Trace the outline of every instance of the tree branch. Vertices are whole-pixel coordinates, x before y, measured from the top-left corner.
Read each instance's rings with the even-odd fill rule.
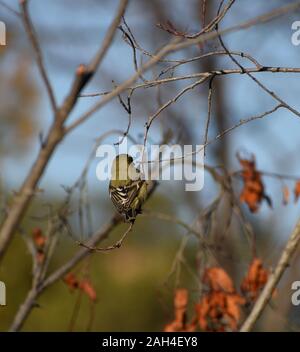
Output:
[[[251,312],[243,324],[240,330],[242,332],[247,332],[251,330],[267,304],[269,301],[273,293],[276,286],[287,268],[292,257],[295,252],[300,241],[300,219],[295,227],[283,251],[274,271],[270,276],[262,292],[259,297],[255,303]]]
[[[2,257],[14,233],[23,217],[32,198],[34,196],[37,185],[44,172],[53,153],[57,146],[64,136],[64,124],[75,105],[81,91],[95,73],[103,58],[113,37],[113,33],[117,30],[117,22],[119,23],[125,11],[128,0],[121,0],[120,5],[115,18],[109,28],[103,43],[95,57],[88,66],[80,65],[77,70],[74,82],[69,94],[65,99],[61,107],[59,107],[54,115],[54,120],[45,142],[40,151],[35,162],[32,167],[18,193],[13,200],[11,207],[0,229],[0,258]],[[25,13],[26,19],[26,6],[27,0],[22,0],[21,5]],[[35,49],[39,52],[39,46]],[[38,55],[38,63],[40,59]]]
[[[92,247],[97,245],[106,239],[115,227],[122,222],[122,218],[116,213],[107,224],[106,224],[98,231],[92,236],[91,240],[87,243],[87,247],[81,247],[74,256],[59,268],[47,277],[38,282],[35,280],[33,280],[33,285],[31,289],[28,293],[23,303],[20,307],[16,315],[12,324],[11,323],[10,331],[17,331],[21,329],[26,319],[34,306],[37,299],[44,290],[62,278],[75,266],[94,251],[88,248],[88,247]],[[153,182],[149,185],[147,195],[147,199],[152,195],[158,185],[158,182]]]
[[[45,84],[48,94],[53,111],[56,112],[57,108],[56,102],[53,90],[45,67],[43,58],[40,46],[31,20],[28,11],[28,0],[21,0],[20,3],[22,12],[21,13],[23,22],[30,42],[31,42],[36,58],[36,59],[41,76]]]

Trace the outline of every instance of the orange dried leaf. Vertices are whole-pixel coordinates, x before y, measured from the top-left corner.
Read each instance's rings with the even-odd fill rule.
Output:
[[[262,180],[261,173],[256,170],[256,165],[254,156],[251,160],[241,159],[238,155],[238,159],[242,167],[242,171],[241,175],[244,183],[244,186],[241,192],[240,197],[240,202],[244,202],[248,205],[250,212],[255,212],[258,210],[262,200],[266,200],[271,207],[271,199],[265,194],[264,187]]]
[[[188,302],[188,291],[185,289],[181,288],[176,290],[174,298],[174,311],[175,309],[174,315],[175,315],[174,319],[171,323],[166,325],[164,329],[165,332],[174,332],[195,331],[196,327],[196,321],[193,322],[189,324],[187,322],[187,317],[186,313]]]
[[[75,275],[76,274],[69,272],[71,273],[69,273],[65,276],[63,280],[64,280],[65,283],[69,288],[74,289],[78,288],[79,286],[79,282]]]
[[[220,332],[227,331],[233,331],[237,330],[241,313],[240,309],[246,302],[245,298],[236,293],[232,280],[226,272],[221,267],[213,267],[207,269],[204,274],[203,282],[209,286],[209,292],[204,295],[195,307],[198,324],[201,330],[206,331],[216,331]]]
[[[186,289],[180,288],[182,289],[177,289],[175,293],[174,301],[174,305],[176,309],[185,309],[188,303],[188,292]]]
[[[96,291],[91,282],[89,279],[84,279],[80,282],[79,286],[80,288],[90,299],[91,300],[95,302],[97,298],[97,296]]]
[[[222,290],[229,293],[233,293],[234,291],[234,286],[232,281],[228,274],[221,268],[219,267],[213,267],[207,269],[204,274],[203,281],[205,283],[213,290],[216,291]]]
[[[283,204],[286,205],[288,204],[290,196],[290,192],[288,187],[286,186],[284,186],[282,190],[283,194]]]
[[[39,228],[34,228],[32,232],[33,240],[34,242],[36,247],[41,249],[45,246],[46,242],[46,238],[43,234],[41,229]]]
[[[245,298],[244,298],[237,294],[233,294],[231,295],[227,295],[226,298],[227,314],[233,318],[235,322],[238,322],[240,318],[240,305],[244,305],[246,302]]]
[[[196,311],[198,319],[198,323],[201,330],[206,331],[216,331],[220,332],[225,331],[237,330],[238,324],[240,317],[240,306],[245,304],[245,299],[239,295],[235,293],[229,293],[222,291],[212,291],[207,294],[201,299],[200,303],[196,305]]]
[[[300,180],[298,180],[295,185],[294,191],[295,201],[296,203],[300,195]]]
[[[210,304],[207,296],[204,296],[201,301],[200,303],[196,304],[195,308],[198,319],[199,328],[205,331],[208,329],[208,325],[207,316],[210,308]]]
[[[245,277],[242,282],[241,287],[241,291],[244,293],[248,300],[252,302],[256,300],[261,290],[267,282],[269,274],[268,270],[264,269],[263,265],[262,260],[258,258],[254,258],[249,267],[247,275]]]
[[[180,329],[180,325],[176,322],[171,322],[173,323],[168,324],[165,326],[163,331],[166,332],[176,332]]]

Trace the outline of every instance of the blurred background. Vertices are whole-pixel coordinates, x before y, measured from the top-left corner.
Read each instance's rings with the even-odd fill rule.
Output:
[[[77,267],[76,271],[87,270],[97,294],[97,302],[92,304],[86,295],[80,298],[76,290],[71,291],[62,280],[45,291],[23,326],[23,331],[84,331],[88,330],[109,331],[160,331],[173,317],[173,295],[175,287],[187,287],[191,295],[191,305],[198,299],[198,260],[196,241],[191,236],[183,252],[184,259],[178,264],[178,251],[188,231],[175,223],[144,214],[138,219],[132,232],[121,249],[104,254],[95,253]],[[0,157],[1,197],[2,209],[27,175],[40,147],[40,135],[44,136],[53,119],[44,85],[39,75],[32,51],[20,19],[1,4],[5,3],[18,11],[18,0],[0,2],[0,17],[7,27],[7,46],[0,46]],[[75,71],[80,63],[87,63],[99,47],[118,6],[118,0],[63,0],[42,1],[30,0],[30,11],[44,56],[45,63],[58,103],[62,102],[72,83]],[[129,116],[116,98],[93,115],[89,120],[65,138],[55,152],[40,183],[41,192],[36,196],[22,224],[25,234],[31,234],[34,228],[46,229],[48,208],[58,208],[66,196],[65,187],[70,187],[79,177],[97,139],[106,132],[115,129],[126,131]],[[300,165],[298,156],[300,120],[286,110],[280,109],[271,115],[242,126],[208,146],[205,162],[209,165],[223,165],[230,171],[241,169],[235,153],[254,153],[259,170],[300,177]],[[170,39],[171,35],[156,26],[170,21],[181,30],[192,34],[202,28],[202,0],[131,0],[125,16],[127,23],[139,44],[146,50],[153,53]],[[291,44],[291,24],[300,17],[300,12],[285,15],[271,21],[225,35],[223,39],[229,49],[248,53],[264,66],[299,67],[300,47]],[[264,177],[266,192],[272,197],[273,208],[263,203],[258,213],[252,215],[246,206],[242,207],[245,216],[253,227],[257,237],[257,254],[267,267],[274,265],[286,240],[299,216],[299,205],[290,200],[287,205],[283,204],[282,190],[285,185],[293,192],[294,180]],[[214,83],[212,118],[209,132],[209,139],[243,119],[272,109],[276,102],[245,75],[229,75],[216,78]],[[165,111],[154,123],[149,134],[149,140],[157,145],[167,132],[180,144],[203,144],[207,107],[208,86],[206,82],[187,94]],[[206,172],[204,189],[200,192],[185,192],[183,182],[162,182],[144,208],[198,226],[197,217],[215,199],[219,188]],[[17,234],[4,259],[0,264],[0,280],[5,282],[7,287],[7,305],[0,308],[0,331],[8,329],[31,284],[31,270],[32,260],[22,234]],[[299,252],[279,285],[278,293],[255,328],[262,331],[300,330],[300,309],[290,304],[291,282],[300,279]],[[95,156],[88,172],[88,187],[85,194],[89,207],[83,226],[76,211],[71,218],[73,231],[83,241],[115,213],[108,194],[108,181],[97,181],[95,170],[99,160]],[[125,42],[121,32],[117,32],[114,42],[98,72],[82,93],[107,92],[134,73],[131,47]],[[176,95],[185,83],[175,82],[162,87],[137,90],[132,99],[132,123],[130,135],[142,144],[145,121],[164,102]],[[217,254],[219,262],[235,281],[237,287],[251,260],[251,250],[239,223],[235,219],[224,237],[222,248]],[[221,22],[220,29],[238,24],[276,8],[294,2],[285,0],[255,1],[238,0]],[[298,75],[284,73],[260,73],[255,76],[296,109],[300,109]],[[176,74],[181,75],[217,69],[236,68],[229,58],[218,56],[212,56],[177,68]],[[67,233],[62,233],[49,268],[50,272],[66,261],[79,247]],[[201,47],[195,46],[168,56],[173,59],[188,58],[208,52],[222,49],[216,39]],[[219,208],[209,236],[222,235],[230,206],[224,201]],[[69,123],[102,97],[86,97],[80,99],[69,119]],[[219,1],[207,1],[207,21],[215,17]],[[105,243],[111,243],[119,237],[125,227],[121,224]],[[162,64],[144,75],[148,79],[159,74],[166,64]],[[118,134],[108,135],[104,142],[110,144],[117,142]],[[77,209],[79,196],[75,195],[70,208]],[[242,185],[237,179],[235,186],[238,195]],[[243,59],[241,63],[249,68],[252,64]]]

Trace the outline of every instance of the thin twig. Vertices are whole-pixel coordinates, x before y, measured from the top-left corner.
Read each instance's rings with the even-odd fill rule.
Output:
[[[208,100],[208,108],[206,124],[205,129],[204,141],[204,145],[208,144],[207,143],[208,139],[209,126],[211,117],[212,99],[212,92],[213,86],[212,88],[213,80],[215,76],[212,76],[210,79],[209,83]],[[206,152],[206,148],[204,148],[204,156]]]
[[[208,32],[210,33],[205,33],[195,39],[188,39],[183,41],[178,37],[173,40],[162,48],[157,54],[152,56],[142,67],[140,67],[138,72],[121,84],[115,89],[109,93],[103,96],[102,100],[92,106],[89,110],[79,117],[65,129],[65,134],[71,131],[83,123],[108,102],[130,87],[140,76],[140,75],[160,61],[163,58],[170,53],[198,44],[202,43],[215,38],[219,35],[215,32]],[[277,17],[295,10],[300,6],[300,1],[287,5],[266,13],[260,16],[258,16],[250,20],[234,26],[225,29],[219,32],[219,34],[226,34],[245,29],[260,23],[264,23]]]
[[[114,250],[120,248],[127,235],[131,232],[133,225],[131,222],[128,228],[121,237],[116,243],[110,246],[106,247],[89,246],[89,245],[79,241],[77,241],[77,244],[91,251],[102,252],[104,252]]]
[[[241,119],[239,122],[232,126],[219,133],[217,136],[212,139],[207,141],[207,143],[203,145],[198,149],[194,151],[189,153],[185,153],[185,154],[179,157],[175,157],[167,159],[160,159],[159,162],[174,161],[183,159],[201,152],[205,147],[211,144],[220,139],[225,135],[243,125],[258,119],[261,119],[273,113],[278,110],[278,109],[283,107],[280,103],[273,108],[258,115],[252,116],[246,119]],[[152,163],[157,162],[157,161],[148,160],[147,163]]]
[[[228,55],[233,62],[247,75],[261,88],[272,97],[276,100],[283,106],[299,117],[300,117],[300,112],[295,109],[288,104],[273,91],[272,91],[268,88],[249,72],[238,62],[234,56],[230,54],[230,52],[225,45],[222,39],[221,35],[218,34],[218,37],[221,44],[223,48],[227,51]],[[216,28],[217,29],[217,33],[218,33],[218,29]]]
[[[260,66],[262,65],[251,68],[237,69],[233,69],[213,70],[205,72],[201,72],[187,75],[181,76],[170,77],[151,81],[147,81],[147,83],[143,83],[132,86],[128,86],[125,90],[137,90],[137,89],[153,87],[161,84],[165,84],[184,80],[197,79],[195,78],[204,77],[219,76],[235,74],[260,73],[260,72],[277,73],[300,73],[300,68],[296,67],[292,68],[293,67],[278,67]],[[107,92],[94,93],[90,93],[82,94],[81,97],[90,97],[105,96],[114,92],[112,91],[105,91]]]
[[[217,24],[222,20],[232,5],[234,4],[235,0],[230,0],[226,6],[224,8],[211,22],[198,32],[194,34],[189,34],[183,33],[175,29],[171,23],[170,22],[166,25],[158,24],[158,27],[174,35],[180,36],[185,38],[188,39],[193,39],[197,38],[203,34],[212,31],[216,25]],[[222,0],[220,6],[221,7],[224,1],[225,0]]]

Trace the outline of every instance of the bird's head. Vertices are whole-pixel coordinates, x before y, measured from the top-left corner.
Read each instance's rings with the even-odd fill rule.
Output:
[[[133,163],[133,159],[130,155],[126,154],[121,154],[117,155],[112,164],[111,173],[111,178],[117,180],[128,180],[130,175],[130,169],[134,167]]]

